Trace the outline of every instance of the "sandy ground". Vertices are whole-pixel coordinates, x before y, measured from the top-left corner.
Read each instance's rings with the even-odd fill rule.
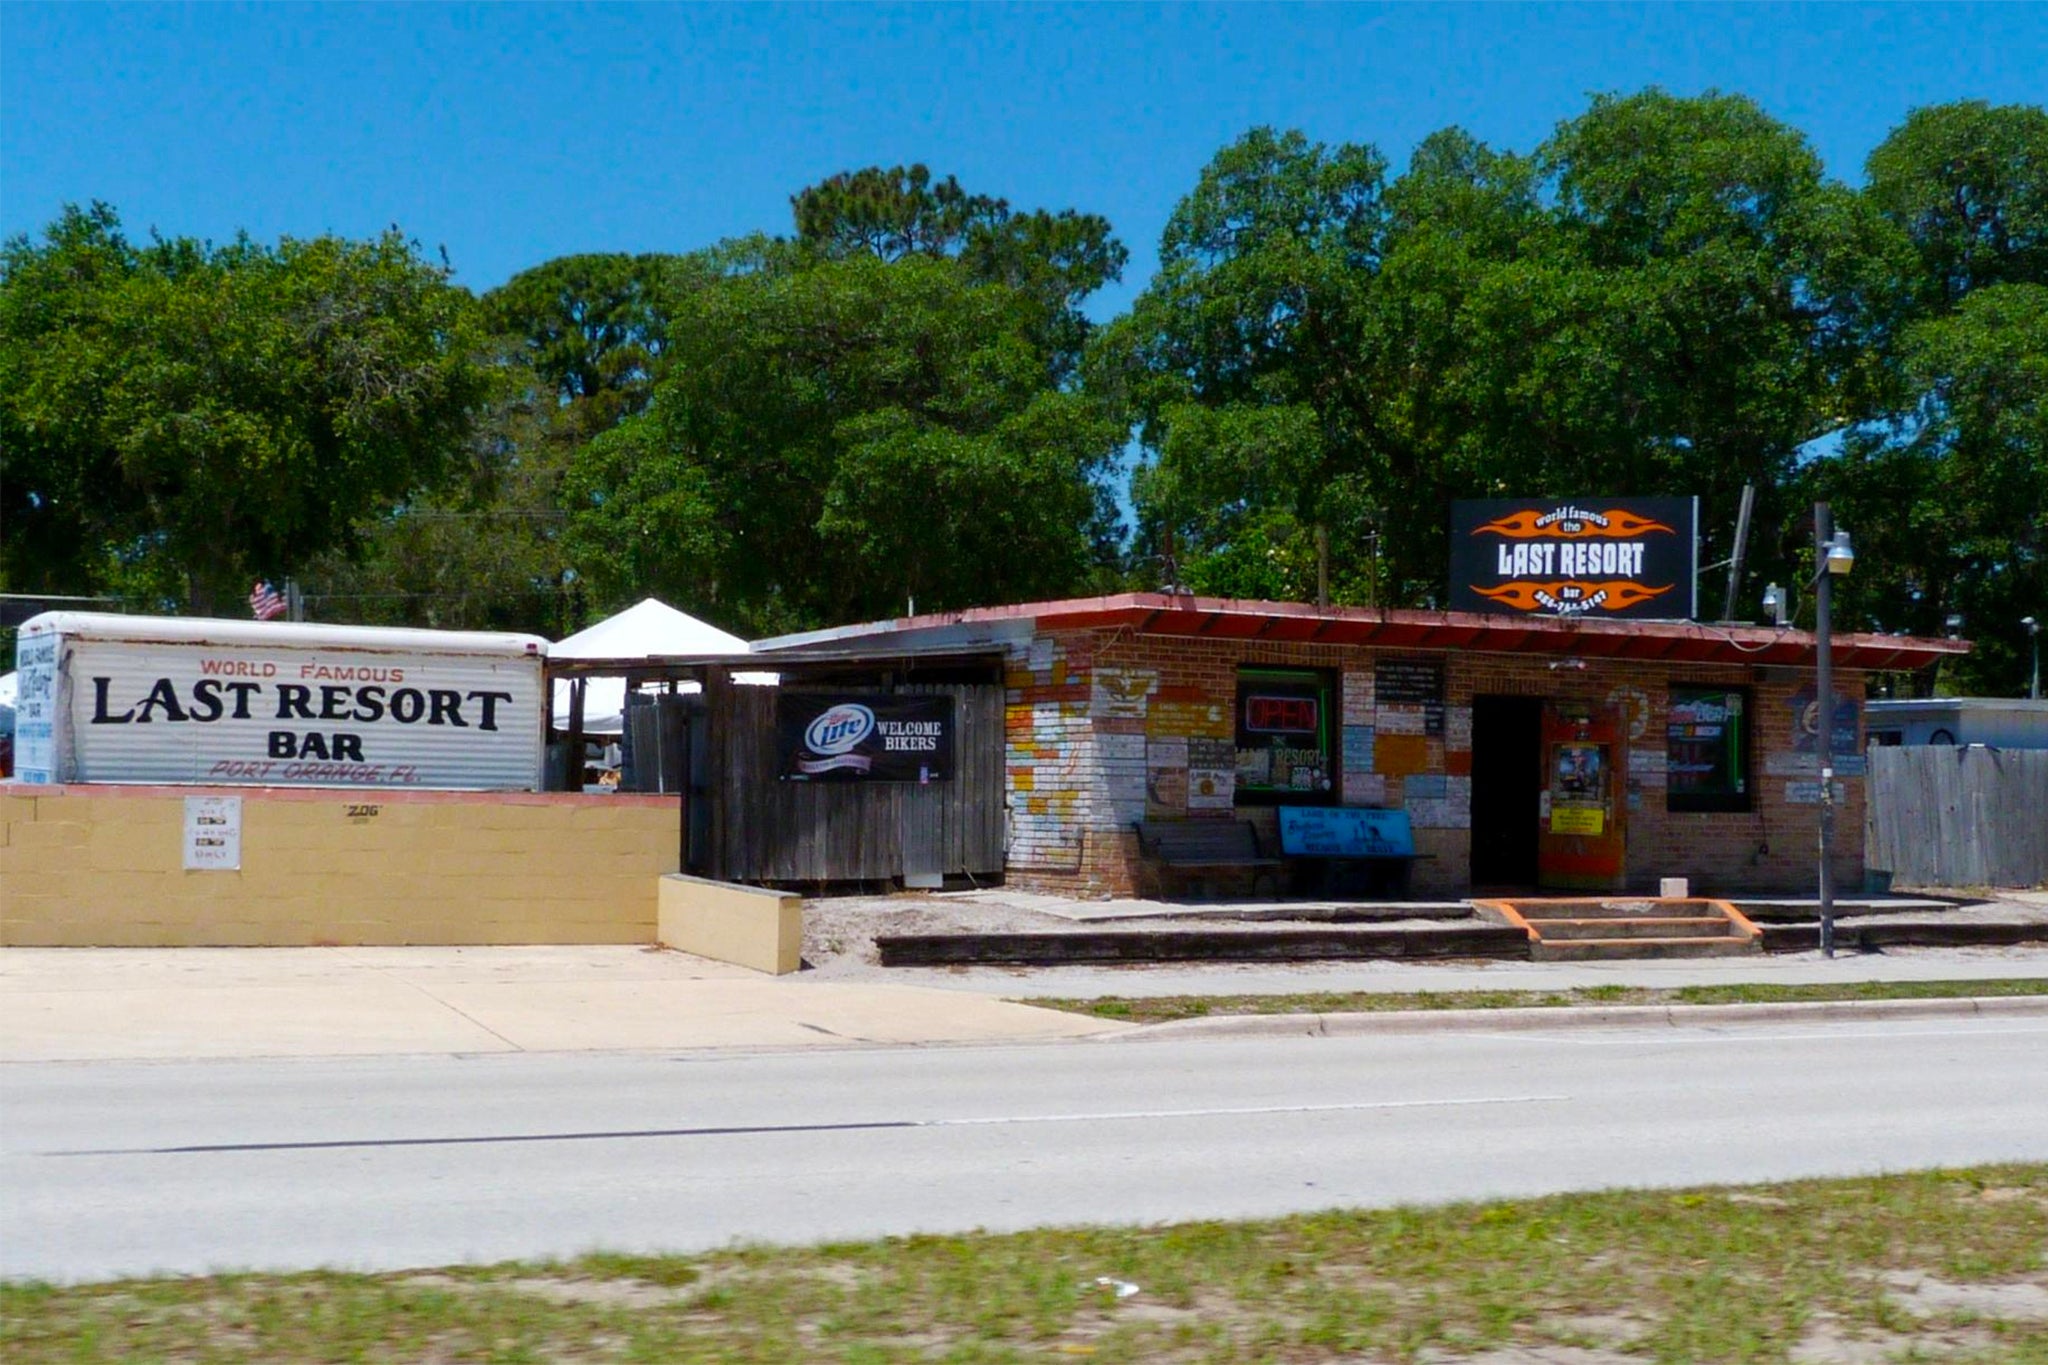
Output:
[[[1074,901],[1030,893],[991,889],[961,892],[904,892],[880,896],[833,896],[808,899],[804,906],[804,961],[822,975],[844,975],[864,965],[880,970],[874,941],[877,936],[955,933],[1018,933],[1155,932],[1195,928],[1220,932],[1331,927],[1332,903],[1252,901],[1229,904],[1184,905],[1141,901]],[[1443,917],[1472,923],[1470,915],[1458,912],[1432,918],[1429,906],[1418,903],[1413,917],[1372,921],[1377,927],[1443,922]]]
[[[804,902],[804,976],[811,980],[908,979],[911,975],[977,979],[993,973],[1017,977],[1019,969],[913,969],[880,967],[874,941],[877,936],[953,933],[1011,933],[1150,932],[1194,928],[1222,932],[1286,928],[1330,928],[1334,903],[1258,901],[1186,904],[1136,900],[1082,901],[994,888],[959,892],[901,892],[889,895],[817,897]],[[1998,892],[1980,902],[1936,911],[1923,907],[1857,918],[1858,923],[1927,918],[2048,923],[2048,892]],[[1242,965],[1189,966],[1163,965],[1083,969],[1027,969],[1030,976],[1114,973],[1127,978],[1137,973],[1180,976],[1192,971],[1219,977],[1217,989],[1231,989],[1220,978],[1245,975]],[[2002,960],[2035,965],[2048,960],[2048,948],[1899,950],[1884,956],[1904,960],[1922,952],[1982,966]],[[1323,964],[1262,964],[1255,971],[1302,978],[1302,989],[1321,988],[1311,979],[1329,974]],[[1413,903],[1414,919],[1374,920],[1373,928],[1445,921],[1442,912],[1460,903]],[[1345,964],[1342,970],[1354,973],[1373,964]],[[1403,973],[1430,970],[1402,963]],[[1784,955],[1781,962],[1810,955]]]

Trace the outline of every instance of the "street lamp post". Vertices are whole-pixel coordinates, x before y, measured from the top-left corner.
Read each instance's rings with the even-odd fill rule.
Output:
[[[2027,629],[2030,637],[2031,653],[2031,673],[2029,691],[2029,699],[2040,700],[2040,680],[2039,623],[2034,616],[2022,617],[2022,623]]]
[[[1816,749],[1819,782],[1818,813],[1820,936],[1824,957],[1834,957],[1833,877],[1830,862],[1830,845],[1833,821],[1833,689],[1831,647],[1832,578],[1849,573],[1855,561],[1847,532],[1835,530],[1828,503],[1815,503],[1814,514],[1816,569],[1813,585],[1816,605],[1816,706],[1818,710]]]

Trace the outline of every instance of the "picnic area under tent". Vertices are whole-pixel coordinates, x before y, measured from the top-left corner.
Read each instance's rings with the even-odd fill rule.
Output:
[[[614,736],[623,732],[628,675],[624,668],[630,661],[744,655],[750,649],[747,641],[649,597],[636,605],[561,640],[549,648],[549,660],[600,660],[620,663],[619,673],[574,678],[557,676],[552,683],[551,708],[556,730],[568,729],[574,688],[579,682],[585,688],[581,732],[589,736]],[[680,685],[694,691],[694,682]]]

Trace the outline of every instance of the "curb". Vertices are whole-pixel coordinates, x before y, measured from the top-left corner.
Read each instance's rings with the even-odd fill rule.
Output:
[[[1083,1041],[1145,1042],[1207,1037],[1340,1037],[1382,1034],[1520,1032],[1589,1028],[1696,1027],[1712,1024],[1741,1025],[1764,1023],[1987,1017],[2048,1017],[2048,996],[2016,996],[1710,1005],[1583,1006],[1347,1013],[1215,1016],[1142,1025]]]

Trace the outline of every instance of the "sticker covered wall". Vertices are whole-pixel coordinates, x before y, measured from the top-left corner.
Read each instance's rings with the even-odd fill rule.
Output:
[[[1696,615],[1697,499],[1679,497],[1556,500],[1494,499],[1457,501],[1452,504],[1450,585],[1452,609],[1485,613],[1599,618],[1690,619]]]

